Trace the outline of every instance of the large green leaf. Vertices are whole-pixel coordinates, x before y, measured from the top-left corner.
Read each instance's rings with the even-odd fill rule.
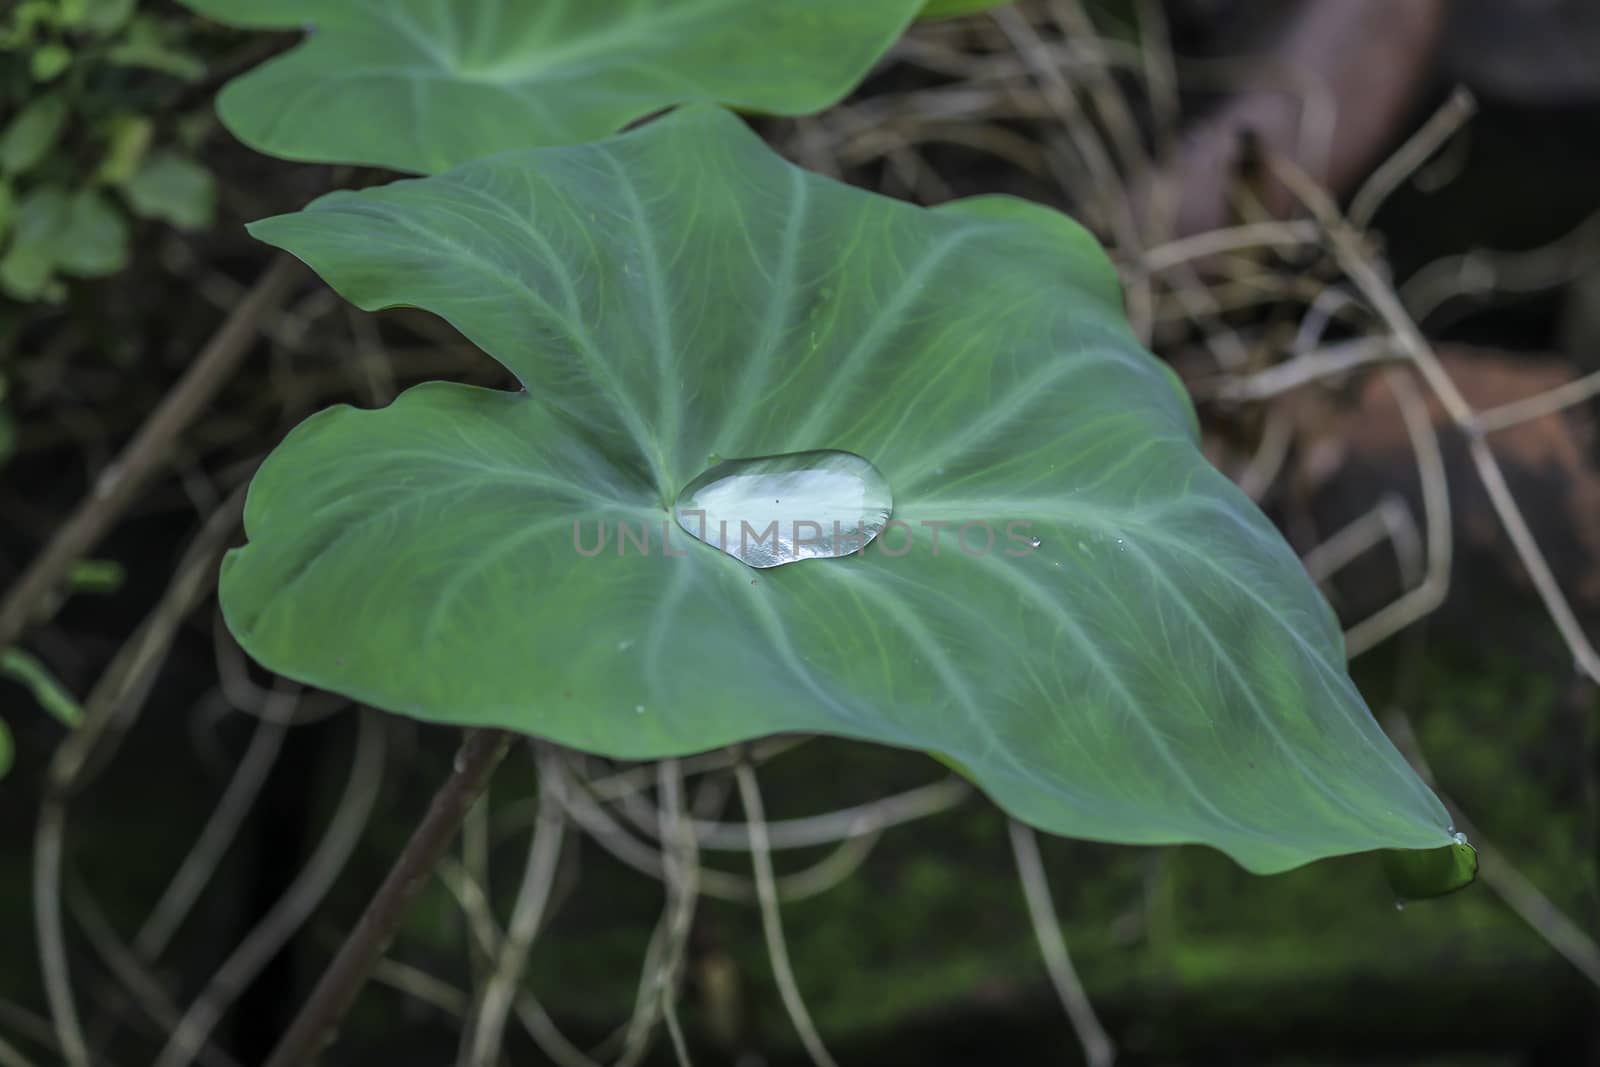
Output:
[[[1122,318],[1113,271],[1092,240],[1062,215],[1015,200],[983,197],[928,211],[836,184],[787,165],[726,111],[694,107],[605,142],[503,155],[437,177],[322,198],[302,212],[255,223],[254,234],[301,257],[361,308],[416,305],[440,314],[525,383],[521,393],[425,383],[379,411],[334,407],[301,424],[258,473],[245,510],[249,544],[227,557],[220,594],[229,625],[253,656],[283,674],[422,719],[507,726],[614,757],[663,757],[787,730],[834,734],[931,751],[962,767],[1010,812],[1051,832],[1120,842],[1208,842],[1255,871],[1276,871],[1333,853],[1451,845],[1446,813],[1381,733],[1346,674],[1337,622],[1271,524],[1199,454],[1192,411],[1170,372],[1139,347]],[[754,570],[673,527],[676,494],[715,461],[818,449],[865,456],[889,480],[897,524],[861,555]],[[591,557],[601,522],[612,538]]]
[[[230,83],[217,99],[222,120],[241,140],[265,153],[293,159],[375,164],[408,171],[431,172],[499,151],[598,139],[652,112],[683,103],[711,101],[759,112],[789,115],[816,112],[838,101],[863,77],[917,14],[923,0],[546,0],[540,3],[463,0],[184,0],[194,10],[236,26],[314,28],[307,44]]]

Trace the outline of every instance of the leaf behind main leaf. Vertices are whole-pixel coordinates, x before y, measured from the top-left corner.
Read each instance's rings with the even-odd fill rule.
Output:
[[[379,165],[404,171],[433,172],[501,151],[598,139],[656,111],[694,102],[716,102],[755,112],[791,115],[822,111],[851,90],[913,20],[923,0],[548,0],[507,4],[494,0],[273,0],[184,0],[195,12],[248,28],[310,28],[308,42],[231,82],[218,97],[219,114],[234,135],[261,152],[290,159]]]

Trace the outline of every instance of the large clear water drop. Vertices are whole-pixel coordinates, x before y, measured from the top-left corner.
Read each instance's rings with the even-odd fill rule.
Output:
[[[809,559],[837,558],[861,551],[883,530],[892,513],[892,494],[886,478],[867,460],[848,451],[820,450],[718,462],[689,483],[678,497],[673,508],[678,524],[695,538],[755,568],[768,568]]]

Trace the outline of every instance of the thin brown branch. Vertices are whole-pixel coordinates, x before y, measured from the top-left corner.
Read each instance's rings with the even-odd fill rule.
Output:
[[[560,792],[565,779],[554,769],[555,755],[542,747],[539,751],[540,805],[519,890],[505,937],[494,960],[492,972],[472,1022],[467,1060],[471,1067],[492,1067],[499,1059],[504,1026],[515,999],[530,950],[544,918],[562,848],[566,820]]]
[[[187,1067],[225,1012],[311,916],[344,869],[366,827],[380,790],[385,759],[385,739],[380,713],[364,708],[347,782],[329,825],[306,863],[280,897],[237,946],[185,1012],[156,1061],[157,1067]]]
[[[1422,494],[1427,553],[1422,581],[1392,603],[1345,631],[1347,655],[1354,658],[1439,608],[1448,594],[1454,549],[1454,538],[1448,476],[1438,435],[1420,389],[1406,368],[1387,368],[1383,378],[1398,406],[1417,462]]]
[[[790,963],[783,931],[775,878],[765,830],[764,807],[755,773],[748,763],[740,762],[735,770],[750,840],[750,850],[768,953],[782,1000],[804,1048],[816,1067],[838,1067],[836,1062],[823,1044],[801,995]]]
[[[1470,120],[1476,111],[1476,101],[1465,88],[1458,87],[1444,105],[1421,127],[1364,182],[1352,200],[1348,213],[1350,223],[1357,228],[1365,228],[1393,193]]]
[[[955,807],[973,794],[971,784],[958,776],[949,777],[868,803],[814,816],[769,822],[767,826],[769,847],[775,850],[797,849],[836,844],[941,813]],[[695,819],[688,823],[700,849],[747,852],[749,844],[748,828],[740,824]],[[637,796],[627,809],[634,826],[659,840],[663,815]]]
[[[1417,321],[1429,321],[1445,305],[1457,297],[1486,297],[1498,294],[1526,294],[1556,288],[1600,266],[1600,212],[1596,212],[1562,237],[1541,247],[1513,252],[1479,249],[1440,258],[1426,265],[1409,278],[1399,291],[1403,302]]]
[[[1194,391],[1198,397],[1232,401],[1260,401],[1272,399],[1318,381],[1347,374],[1359,368],[1404,359],[1389,339],[1381,337],[1363,337],[1310,351],[1246,377],[1228,376],[1197,383]]]
[[[1600,372],[1592,372],[1568,383],[1532,396],[1479,412],[1477,416],[1478,428],[1485,434],[1497,432],[1565,410],[1600,394]]]
[[[234,840],[276,760],[286,729],[285,724],[299,698],[299,687],[287,683],[285,688],[275,693],[269,714],[258,720],[247,749],[194,844],[136,934],[132,945],[134,953],[146,963],[152,963],[160,956],[208,884],[222,856]]]
[[[475,729],[468,732],[455,759],[452,773],[434,797],[430,807],[356,925],[267,1061],[265,1067],[303,1067],[317,1058],[390,943],[409,904],[420,891],[512,742],[512,735],[501,730]]]
[[[1031,828],[1013,819],[1008,821],[1009,836],[1030,917],[1051,981],[1080,1041],[1088,1067],[1112,1067],[1116,1058],[1115,1047],[1097,1017],[1070,958],[1054,908],[1036,837]]]
[[[1226,253],[1261,248],[1296,249],[1315,244],[1320,240],[1320,232],[1315,225],[1304,221],[1267,221],[1205,231],[1169,241],[1146,250],[1141,257],[1141,267],[1151,273],[1161,273],[1180,265]]]

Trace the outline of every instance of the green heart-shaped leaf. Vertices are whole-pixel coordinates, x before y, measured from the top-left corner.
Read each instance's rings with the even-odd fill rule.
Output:
[[[1016,200],[984,197],[929,211],[836,184],[786,164],[726,111],[694,107],[605,142],[503,155],[432,178],[325,197],[302,212],[256,223],[254,234],[301,257],[362,308],[416,305],[440,314],[526,384],[516,394],[430,382],[377,411],[331,408],[300,425],[258,473],[245,511],[249,544],[227,557],[220,594],[229,624],[247,650],[275,671],[422,719],[507,726],[615,757],[660,757],[785,731],[833,734],[931,751],[961,767],[1014,815],[1052,832],[1122,842],[1208,842],[1259,872],[1343,852],[1449,846],[1448,815],[1383,736],[1346,674],[1337,622],[1274,527],[1198,451],[1192,410],[1170,371],[1139,347],[1122,318],[1113,270],[1091,238],[1063,216]],[[866,458],[893,491],[893,521],[862,554],[754,569],[679,530],[672,509],[678,493],[719,462],[819,450]]]
[[[636,119],[679,104],[712,101],[755,112],[790,115],[820,111],[846,96],[911,22],[923,0],[542,0],[538,3],[491,0],[184,0],[195,11],[240,27],[312,28],[307,44],[233,81],[218,97],[219,114],[234,135],[261,152],[292,159],[374,164],[407,171],[430,172],[505,150],[593,140],[613,133]]]

